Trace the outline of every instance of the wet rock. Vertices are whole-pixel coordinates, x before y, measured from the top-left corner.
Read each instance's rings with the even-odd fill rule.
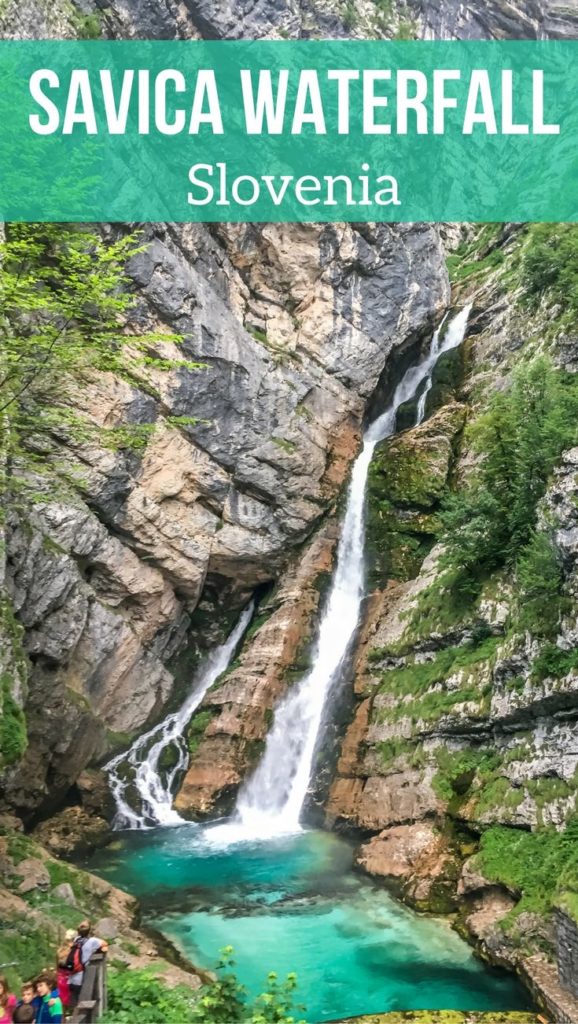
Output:
[[[296,676],[306,671],[308,654],[321,595],[318,583],[330,574],[337,535],[336,523],[330,521],[306,549],[302,557],[284,574],[274,595],[260,611],[263,620],[243,648],[238,661],[207,694],[197,714],[209,717],[193,752],[188,770],[175,801],[176,810],[187,815],[207,815],[215,809],[229,806],[239,785],[261,752],[276,703]]]
[[[458,895],[462,896],[489,888],[491,884],[483,875],[479,870],[477,866],[477,858],[471,857],[464,862],[458,884]]]
[[[442,408],[422,425],[378,446],[371,470],[371,480],[370,497],[375,494],[377,500],[388,500],[397,505],[424,508],[431,508],[443,494],[451,465],[455,438],[464,425],[466,413],[466,407],[459,403],[450,403]]]
[[[384,879],[401,887],[406,898],[419,905],[432,904],[438,910],[443,899],[444,909],[449,909],[455,890],[455,879],[457,872],[457,860],[447,840],[431,822],[421,822],[416,824],[398,826],[385,830],[360,847],[356,857],[356,864],[370,874]]]
[[[111,794],[106,773],[97,769],[88,769],[80,773],[76,781],[76,785],[79,791],[82,806],[89,814],[94,815],[110,820],[114,813],[115,807]]]

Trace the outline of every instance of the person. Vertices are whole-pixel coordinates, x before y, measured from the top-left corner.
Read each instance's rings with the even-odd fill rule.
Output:
[[[13,1013],[17,1003],[15,995],[10,993],[8,983],[4,976],[0,976],[0,1024],[12,1024],[13,1018]]]
[[[31,1005],[33,1009],[33,1019],[35,1019],[40,1008],[42,1000],[36,993],[34,983],[30,981],[23,984],[21,990],[21,997],[17,1004],[17,1010],[26,1005]]]
[[[39,976],[36,982],[36,991],[41,999],[41,1005],[36,1018],[36,1024],[63,1024],[64,1016],[63,1009],[56,985],[56,976],[46,973]]]
[[[34,1024],[37,1018],[36,1018],[34,1006],[30,1003],[25,1003],[19,1002],[14,1010],[13,1017],[13,1024]]]
[[[73,929],[68,929],[65,934],[64,941],[57,951],[57,981],[58,993],[64,1008],[69,1007],[71,1000],[71,996],[69,984],[72,973],[72,968],[68,966],[69,959],[73,943],[76,937],[76,931]]]
[[[92,928],[90,922],[85,919],[78,927],[78,933],[72,944],[70,953],[67,962],[67,968],[72,971],[69,981],[70,999],[70,1004],[73,1009],[77,1005],[83,981],[84,971],[92,956],[99,951],[106,952],[108,947],[106,942],[92,935]]]

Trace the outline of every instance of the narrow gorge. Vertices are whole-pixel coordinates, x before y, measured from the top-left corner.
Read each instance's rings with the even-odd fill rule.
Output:
[[[578,1021],[578,298],[578,230],[573,225],[279,224],[99,225],[103,253],[134,243],[122,272],[122,335],[150,338],[146,361],[86,368],[55,400],[57,411],[40,434],[23,432],[1,463],[7,494],[1,519],[0,958],[22,980],[21,961],[39,970],[48,952],[40,931],[56,938],[82,911],[109,933],[114,970],[153,968],[168,984],[198,987],[223,946],[233,945],[241,981],[256,995],[268,971],[295,972],[309,1023],[404,1011],[476,1011],[490,1019]],[[572,2],[472,3],[382,0],[207,4],[203,1],[7,2],[0,6],[0,29],[5,38],[574,38],[578,14]],[[38,243],[51,261],[60,243],[51,237]]]

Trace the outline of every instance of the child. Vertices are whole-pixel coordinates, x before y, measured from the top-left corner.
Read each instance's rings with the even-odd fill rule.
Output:
[[[58,994],[62,1002],[64,1008],[70,1006],[71,998],[69,984],[72,974],[72,970],[68,965],[70,954],[76,936],[76,932],[73,928],[66,931],[64,941],[57,951],[57,980]]]
[[[16,1007],[16,997],[10,992],[6,978],[0,975],[0,1024],[12,1024],[14,1010]]]
[[[63,1010],[62,1003],[58,995],[58,991],[56,987],[56,979],[48,974],[43,974],[36,980],[36,992],[41,998],[42,1002],[36,1020],[36,1024],[62,1024],[63,1020]]]
[[[17,1009],[18,1009],[25,1005],[31,1005],[33,1009],[33,1019],[35,1019],[38,1014],[42,1002],[41,997],[35,994],[35,988],[32,981],[22,984],[21,997],[17,1005]]]

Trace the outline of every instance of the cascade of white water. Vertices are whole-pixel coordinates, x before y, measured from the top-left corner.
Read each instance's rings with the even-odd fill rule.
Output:
[[[439,352],[440,335],[444,324],[448,314],[446,313],[439,326],[434,333],[430,347],[429,358],[434,358],[431,368],[426,378],[424,387],[418,401],[415,426],[421,425],[425,417],[427,399],[433,383],[433,373]]]
[[[189,720],[210,687],[229,665],[253,615],[254,607],[252,601],[245,610],[227,640],[210,652],[195,677],[191,693],[178,711],[170,715],[161,723],[137,739],[129,749],[113,759],[105,766],[111,791],[116,804],[115,828],[144,829],[158,825],[172,825],[184,822],[172,806],[174,781],[186,767],[188,758],[183,733]],[[168,772],[163,773],[159,766],[163,752],[172,745],[177,749],[177,761]],[[136,791],[140,808],[133,808],[129,802],[128,793]]]
[[[362,449],[353,467],[332,588],[321,620],[312,669],[290,692],[277,708],[263,757],[256,770],[239,794],[235,815],[232,822],[215,830],[215,839],[232,841],[243,838],[270,837],[298,830],[302,810],[311,777],[316,746],[328,695],[350,648],[359,620],[364,588],[364,514],[366,485],[369,467],[376,444],[394,433],[398,408],[416,395],[421,385],[431,386],[431,374],[440,355],[460,345],[464,338],[470,306],[460,311],[450,323],[440,344],[440,331],[435,332],[427,357],[408,369],[397,387],[390,405],[366,430]],[[428,392],[418,410],[418,423],[422,421]]]

